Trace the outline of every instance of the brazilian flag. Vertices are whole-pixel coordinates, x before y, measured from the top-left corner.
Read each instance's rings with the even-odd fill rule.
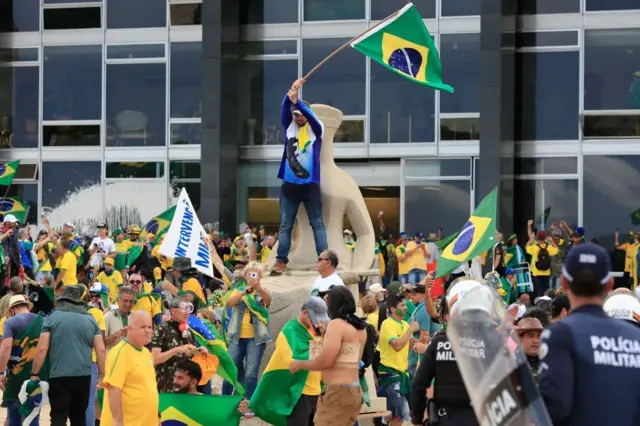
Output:
[[[16,217],[19,222],[24,223],[26,220],[30,208],[29,204],[17,196],[7,197],[0,198],[0,213],[5,216],[10,214]]]
[[[632,213],[631,214],[631,221],[633,225],[640,225],[640,208]]]
[[[238,407],[243,398],[242,396],[196,395],[177,393],[168,394],[162,393],[159,396],[160,425],[165,426],[205,426],[214,425],[235,426],[239,425],[241,416],[238,411]]]
[[[497,186],[492,192],[487,195],[474,212],[457,236],[443,251],[438,262],[436,272],[436,277],[441,277],[448,274],[465,262],[481,255],[493,246],[496,232],[497,191]]]
[[[0,163],[0,185],[8,186],[11,185],[12,181],[20,163],[20,160],[7,163]]]
[[[155,237],[155,243],[157,244],[161,236],[165,234],[168,230],[175,214],[176,206],[173,206],[159,215],[152,218],[142,229],[139,238],[139,242],[145,242],[148,234],[153,234]],[[131,267],[142,253],[143,246],[133,246],[129,249],[127,261],[127,267]]]
[[[442,82],[440,59],[435,45],[417,10],[412,3],[409,3],[390,17],[370,29],[355,40],[350,45],[355,49],[391,70],[415,82],[438,90],[442,90],[453,93],[454,88]]]

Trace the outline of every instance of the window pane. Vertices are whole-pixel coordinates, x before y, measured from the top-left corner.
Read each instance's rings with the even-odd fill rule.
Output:
[[[254,41],[242,42],[241,46],[243,55],[270,55],[293,54],[297,54],[297,40],[265,40],[263,41]]]
[[[537,140],[552,140],[577,139],[579,134],[579,122],[577,118],[579,113],[579,52],[538,52],[536,53],[519,53],[516,57],[516,99],[519,99],[519,107],[515,115],[516,140],[532,141]]]
[[[101,28],[101,7],[80,7],[82,8],[43,9],[43,14],[44,30],[50,30],[86,29],[93,28]]]
[[[26,223],[34,224],[38,223],[38,184],[28,184],[12,183],[10,187],[7,188],[7,197],[17,196],[23,200],[29,205],[29,209],[26,220]],[[3,206],[0,206],[0,212],[2,209]]]
[[[171,205],[177,204],[182,188],[186,189],[189,197],[195,209],[197,214],[199,213],[201,196],[200,190],[201,186],[200,182],[172,182],[171,185],[170,201]]]
[[[518,32],[516,35],[516,46],[519,47],[548,46],[571,46],[578,45],[578,31],[543,31],[541,32]]]
[[[637,53],[640,49],[640,29],[626,29],[622,30],[585,30],[585,49],[584,110],[633,109],[640,109],[640,76],[637,58]]]
[[[640,115],[636,114],[624,114],[620,115],[605,115],[599,116],[585,115],[583,119],[583,135],[585,139],[590,138],[635,138],[640,137]]]
[[[242,61],[240,76],[241,81],[239,86],[248,88],[247,92],[243,94],[242,102],[245,108],[243,116],[246,120],[244,124],[245,133],[239,145],[277,145],[285,143],[282,133],[281,116],[281,105],[284,97],[291,85],[298,75],[298,60],[253,61]]]
[[[620,242],[627,242],[627,235],[629,231],[637,231],[638,227],[632,223],[632,214],[640,208],[637,195],[640,191],[640,156],[584,156],[583,200],[584,208],[584,227],[589,239],[595,238],[606,247],[613,247],[615,230],[618,229],[620,234]]]
[[[171,139],[170,143],[174,145],[196,145],[201,143],[201,123],[191,123],[187,124],[171,124]]]
[[[311,103],[320,103],[330,105],[339,109],[346,115],[359,115],[365,113],[366,68],[366,57],[353,49],[348,48],[338,54],[313,74],[313,83],[304,87],[303,92],[303,98]],[[303,69],[305,73],[309,71],[332,52],[348,40],[344,39],[305,39],[303,43]]]
[[[371,116],[370,125],[370,143],[384,143],[433,142],[435,125],[435,90],[417,84],[373,62],[370,69],[371,78],[370,99]]]
[[[171,25],[177,26],[178,25],[201,25],[202,23],[201,17],[202,11],[202,3],[195,3],[193,4],[178,4],[170,5],[170,13]]]
[[[293,23],[298,22],[298,0],[294,1],[288,0],[240,0],[240,24],[258,24],[281,23]]]
[[[304,0],[304,21],[322,21],[345,20],[357,20],[365,18],[365,0]]]
[[[0,48],[0,63],[13,62],[38,61],[38,48]]]
[[[166,0],[107,0],[107,29],[131,28],[166,27]]]
[[[142,44],[140,45],[115,45],[107,46],[107,59],[129,59],[152,58],[165,58],[165,44]]]
[[[481,7],[481,0],[450,0],[446,1],[441,1],[441,8],[442,6],[441,15],[444,16],[469,16],[480,15]]]
[[[480,63],[480,34],[446,34],[441,36],[441,61],[443,65],[442,76],[444,82],[454,87],[455,95],[441,91],[441,112],[446,113],[479,112]]]
[[[102,46],[66,46],[64,47],[43,47],[44,67],[44,107],[43,120],[78,120],[101,119],[102,56]]]
[[[441,118],[440,132],[440,140],[447,141],[470,140],[480,140],[479,127],[479,118],[449,118],[451,119]]]
[[[341,124],[334,137],[334,142],[338,143],[353,142],[361,142],[361,143],[365,141],[364,132],[365,123],[364,120],[344,120]]]
[[[107,146],[160,146],[165,145],[165,125],[166,121],[165,106],[166,87],[165,64],[120,64],[107,66],[107,122],[108,126],[107,137]]]
[[[371,20],[381,20],[389,16],[406,5],[406,0],[371,0]],[[415,0],[413,3],[422,18],[425,19],[435,18],[435,0]]]
[[[43,4],[47,5],[48,4],[63,4],[67,3],[71,4],[76,3],[100,3],[103,1],[101,0],[43,0]]]
[[[410,177],[438,177],[445,176],[449,177],[462,176],[471,176],[470,161],[466,159],[438,160],[430,160],[408,159],[405,163],[405,176]]]
[[[0,68],[0,148],[38,148],[38,108],[39,67]]]
[[[38,164],[26,164],[21,162],[19,167],[14,176],[14,179],[19,179],[38,180]]]
[[[542,14],[574,13],[580,12],[580,0],[564,0],[560,1],[556,0],[523,0],[518,2],[518,13],[527,15]]]
[[[527,220],[534,220],[534,227],[539,230],[548,229],[555,222],[563,220],[572,228],[578,227],[578,180],[523,180],[515,179],[514,193],[519,195],[515,199],[514,232],[520,236],[521,241],[526,241]]]
[[[407,180],[405,184],[405,231],[411,235],[417,232],[430,233],[442,228],[445,235],[459,231],[469,218],[471,206],[470,187],[470,181],[423,181]],[[439,208],[431,208],[436,205]]]
[[[573,157],[559,157],[537,158],[527,158],[519,157],[514,159],[515,175],[522,175],[547,174],[560,174],[577,173],[577,158]]]
[[[201,117],[202,75],[202,42],[191,42],[189,43],[171,43],[171,67],[170,72],[171,78],[170,82],[171,96],[171,117]]]
[[[102,206],[103,195],[101,185],[101,162],[43,162],[42,193],[42,213],[48,217],[52,227],[56,228],[61,227],[66,222],[74,223],[76,231],[81,232],[94,229],[97,222],[102,220],[103,213]]]
[[[49,126],[43,126],[43,146],[100,146],[100,125],[73,125]]]
[[[131,180],[115,182],[105,182],[104,189],[105,193],[104,196],[105,206],[104,219],[112,231],[119,228],[125,229],[132,224],[144,224],[151,218],[162,212],[168,208],[166,199],[167,189],[167,184],[164,179],[157,181],[147,181]]]
[[[170,179],[171,181],[183,179],[201,179],[200,169],[201,163],[198,161],[170,161]]]
[[[164,176],[164,162],[112,162],[106,164],[106,178],[160,178]]]
[[[3,0],[0,4],[0,32],[16,32],[39,31],[40,27],[40,20],[39,16],[40,8],[40,0]]]
[[[637,0],[586,0],[586,11],[605,11],[628,10],[640,10],[640,5]]]

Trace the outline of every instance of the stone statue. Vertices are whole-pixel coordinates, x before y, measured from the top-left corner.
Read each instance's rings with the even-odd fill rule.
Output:
[[[327,232],[328,247],[337,252],[340,262],[339,268],[345,271],[370,269],[373,263],[375,244],[375,236],[372,222],[359,188],[352,178],[335,164],[333,149],[333,138],[342,121],[342,112],[330,106],[315,104],[310,107],[324,125],[324,133],[320,161],[321,185],[324,221]],[[296,222],[294,226],[288,268],[292,270],[315,270],[315,262],[317,258],[313,233],[304,206],[300,205]],[[353,252],[347,249],[343,242],[344,219],[346,215],[357,238],[357,245]],[[277,251],[277,242],[272,251],[269,264],[273,264]]]

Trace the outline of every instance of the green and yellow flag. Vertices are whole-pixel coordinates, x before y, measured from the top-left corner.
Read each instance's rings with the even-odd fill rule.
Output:
[[[11,185],[12,181],[20,163],[20,159],[12,162],[0,164],[0,185],[8,186]]]
[[[448,274],[465,262],[481,255],[493,246],[496,232],[497,191],[497,186],[491,193],[487,195],[474,212],[457,236],[443,251],[437,264],[436,277],[441,277]]]
[[[631,221],[633,225],[640,225],[640,208],[632,213],[631,214]]]
[[[235,426],[239,425],[241,416],[238,411],[238,407],[243,398],[242,396],[198,395],[193,395],[178,393],[173,393],[169,394],[161,393],[159,397],[160,426],[201,426],[216,425]]]
[[[22,223],[25,222],[30,208],[29,204],[17,196],[9,197],[0,198],[0,212],[5,216],[10,214],[15,216],[18,221]]]
[[[392,16],[363,34],[351,43],[351,47],[359,51],[372,59],[404,77],[437,90],[442,90],[453,93],[454,88],[442,82],[441,63],[436,47],[422,19],[412,3],[409,3]]]
[[[261,419],[275,426],[286,426],[288,417],[292,412],[303,391],[309,372],[305,370],[301,370],[292,375],[289,371],[289,367],[293,359],[300,360],[309,360],[309,343],[313,338],[307,329],[295,318],[286,323],[277,339],[274,352],[267,366],[249,403],[249,408]]]
[[[161,236],[165,234],[168,230],[175,214],[176,206],[173,206],[159,215],[151,219],[143,228],[140,233],[139,240],[141,242],[145,242],[148,234],[154,234],[155,238],[155,243],[157,244]],[[127,260],[127,267],[130,268],[135,263],[144,248],[141,246],[132,246],[129,250]]]
[[[459,235],[460,231],[457,232],[452,234],[448,236],[447,236],[440,240],[435,242],[435,244],[438,248],[441,251],[445,249],[451,242],[455,240],[458,235]]]

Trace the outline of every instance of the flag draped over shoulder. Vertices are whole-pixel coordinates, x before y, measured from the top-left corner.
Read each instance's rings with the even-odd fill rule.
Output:
[[[300,360],[309,360],[309,343],[313,338],[307,329],[295,318],[286,323],[277,339],[274,352],[261,378],[249,404],[250,409],[261,419],[275,426],[286,426],[286,419],[291,414],[294,407],[301,395],[305,385],[309,372],[305,370],[301,370],[292,375],[289,371],[289,367],[293,359]]]
[[[242,300],[251,313],[253,313],[259,321],[263,322],[265,325],[269,325],[269,313],[268,309],[258,303],[255,299],[255,294],[253,291],[252,293],[248,293],[243,296]],[[235,291],[242,292],[246,287],[246,279],[235,280],[232,284],[231,291]]]
[[[464,262],[481,255],[493,246],[496,232],[497,188],[493,188],[495,189],[482,201],[454,240],[446,246],[439,259],[436,271],[436,277],[441,277],[451,272]]]
[[[145,242],[149,234],[153,234],[155,237],[155,244],[157,244],[161,236],[167,232],[175,214],[176,207],[174,206],[159,215],[152,218],[142,229],[139,238],[139,242]],[[127,267],[131,267],[142,253],[143,246],[135,245],[129,249],[127,261]]]
[[[198,395],[193,395],[178,393],[169,393],[171,394],[160,393],[159,399],[160,424],[163,426],[206,426],[213,425],[236,426],[240,423],[240,414],[238,411],[238,407],[243,398],[242,396]]]
[[[226,345],[215,326],[208,321],[200,319],[194,315],[190,315],[188,322],[189,327],[198,345],[207,348],[210,354],[218,358],[218,364],[217,374],[234,386],[238,394],[244,395],[244,389],[238,381],[238,375],[237,368],[228,352]]]
[[[15,196],[7,197],[0,198],[0,212],[5,216],[9,214],[14,215],[19,222],[25,222],[30,208],[29,204],[27,203],[19,197]]]
[[[454,88],[443,83],[441,73],[441,64],[436,47],[422,19],[412,3],[409,3],[391,17],[366,32],[351,43],[350,46],[391,70],[410,80],[437,90],[442,90],[453,93]]]
[[[13,178],[16,173],[20,163],[20,160],[7,163],[0,163],[0,185],[8,186],[11,185]]]

